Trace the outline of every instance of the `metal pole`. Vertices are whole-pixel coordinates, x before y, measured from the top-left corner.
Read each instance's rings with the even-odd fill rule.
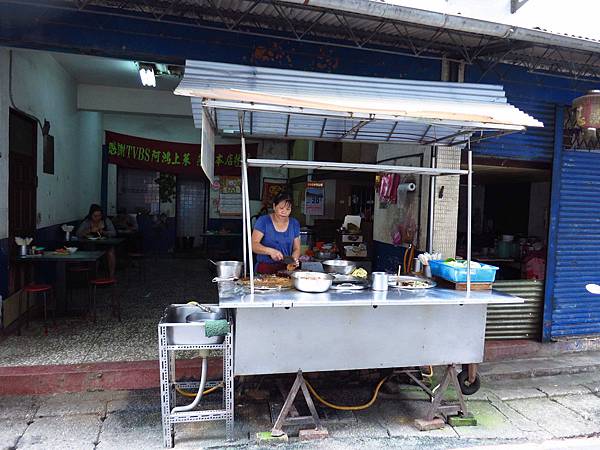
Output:
[[[246,210],[243,199],[244,195],[244,190],[242,186],[242,214],[243,230],[242,234],[243,242],[243,251],[244,277],[246,277],[248,272],[247,257],[247,233],[246,214]],[[243,176],[242,178],[242,184],[243,182]]]
[[[308,155],[307,159],[310,161],[314,161],[314,146],[315,142],[314,140],[310,140],[309,142],[308,140]],[[307,226],[311,226],[314,225],[314,217],[310,215],[305,212],[306,224]],[[307,182],[313,181],[312,180],[313,169],[308,169],[307,172]]]
[[[428,252],[432,255],[434,252],[433,246],[434,224],[434,208],[435,200],[436,176],[430,176],[430,193],[429,216],[429,231]],[[435,146],[431,147],[432,154],[431,163],[431,167],[435,169],[437,162],[436,154],[437,150]]]
[[[471,255],[472,247],[471,249],[472,241],[472,172],[472,151],[469,137],[467,144],[468,152],[468,179],[467,208],[467,276],[467,293],[470,293],[471,289]]]
[[[244,113],[240,111],[239,118],[239,124],[241,140],[241,154],[242,176],[242,199],[243,217],[245,225],[246,240],[247,246],[248,267],[250,282],[250,293],[254,295],[254,273],[252,247],[251,234],[252,233],[250,219],[249,197],[248,184],[247,164],[246,145],[243,129],[244,117]]]
[[[244,276],[245,278],[248,272],[247,255],[247,233],[246,214],[246,210],[244,200],[244,187],[243,187],[245,183],[244,179],[244,175],[242,173],[242,226],[243,224],[242,236],[243,252]],[[239,117],[240,134],[243,136],[241,132],[243,127],[243,118],[242,113],[238,113]],[[241,160],[244,162],[243,151],[242,149],[241,156]]]

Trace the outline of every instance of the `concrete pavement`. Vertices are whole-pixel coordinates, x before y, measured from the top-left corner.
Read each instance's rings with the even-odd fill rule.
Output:
[[[468,398],[468,404],[478,421],[477,427],[450,427],[428,432],[417,431],[412,425],[412,419],[423,415],[428,403],[424,396],[412,386],[404,386],[401,391],[382,393],[375,405],[367,410],[353,413],[337,413],[329,409],[321,409],[321,416],[325,418],[330,437],[322,441],[300,442],[290,432],[290,443],[283,447],[293,449],[344,449],[351,448],[370,449],[391,448],[414,449],[486,448],[490,446],[509,445],[505,450],[576,448],[600,448],[600,390],[600,372],[593,372],[520,379],[511,378],[483,380],[481,391]],[[0,448],[5,449],[162,449],[159,394],[157,390],[132,391],[98,392],[44,396],[24,396],[0,397]],[[176,448],[260,448],[254,441],[255,432],[270,430],[271,414],[268,399],[247,397],[236,400],[236,438],[231,444],[224,441],[224,423],[176,424]],[[369,397],[371,386],[365,387],[342,397],[349,403],[358,403]],[[340,399],[340,390],[324,390],[322,396]],[[218,395],[206,397],[209,402],[219,401]]]

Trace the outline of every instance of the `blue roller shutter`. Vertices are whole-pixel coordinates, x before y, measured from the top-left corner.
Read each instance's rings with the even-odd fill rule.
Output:
[[[555,104],[542,101],[515,96],[508,94],[508,101],[521,110],[543,122],[544,128],[531,128],[523,133],[516,133],[498,138],[484,140],[473,145],[474,156],[501,158],[549,163],[552,161],[554,148]]]
[[[550,303],[552,311],[550,327],[550,338],[600,333],[600,296],[588,293],[584,286],[589,283],[600,283],[600,152],[578,151],[563,150],[560,161],[558,198],[553,198],[555,214],[552,219],[556,224],[554,255],[554,264],[549,265],[549,280],[553,279],[552,293]]]

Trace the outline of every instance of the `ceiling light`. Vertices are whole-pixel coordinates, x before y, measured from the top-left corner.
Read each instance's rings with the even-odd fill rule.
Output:
[[[156,87],[156,82],[155,75],[153,67],[149,65],[145,65],[139,64],[139,72],[141,80],[143,86],[147,86]]]

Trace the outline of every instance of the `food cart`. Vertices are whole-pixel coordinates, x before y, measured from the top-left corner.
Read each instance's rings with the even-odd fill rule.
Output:
[[[416,290],[392,288],[386,291],[360,290],[311,293],[294,290],[256,291],[251,239],[248,167],[257,167],[427,175],[433,185],[436,176],[466,176],[468,187],[468,220],[467,267],[471,267],[472,141],[525,130],[529,126],[543,126],[538,121],[508,104],[501,86],[381,79],[264,68],[187,60],[185,74],[175,94],[190,96],[196,125],[202,128],[202,166],[210,180],[214,175],[212,150],[216,134],[241,139],[242,205],[244,232],[244,267],[249,277],[249,286],[243,289],[231,282],[219,282],[219,306],[230,311],[236,329],[233,338],[233,375],[297,373],[297,377],[273,430],[273,435],[280,434],[293,399],[302,388],[316,427],[321,427],[301,372],[388,368],[432,365],[446,367],[441,385],[435,392],[428,390],[433,399],[426,420],[441,413],[467,413],[457,378],[455,364],[476,364],[483,360],[485,322],[487,304],[520,303],[521,299],[492,291],[472,291],[471,270],[467,270],[466,291],[436,288]],[[264,138],[327,140],[378,143],[403,143],[464,148],[467,152],[468,170],[437,167],[414,167],[391,165],[247,158],[245,139],[249,138]],[[451,383],[459,394],[459,405],[442,405],[443,395]],[[430,213],[430,244],[433,217]],[[431,189],[431,212],[435,200]]]

